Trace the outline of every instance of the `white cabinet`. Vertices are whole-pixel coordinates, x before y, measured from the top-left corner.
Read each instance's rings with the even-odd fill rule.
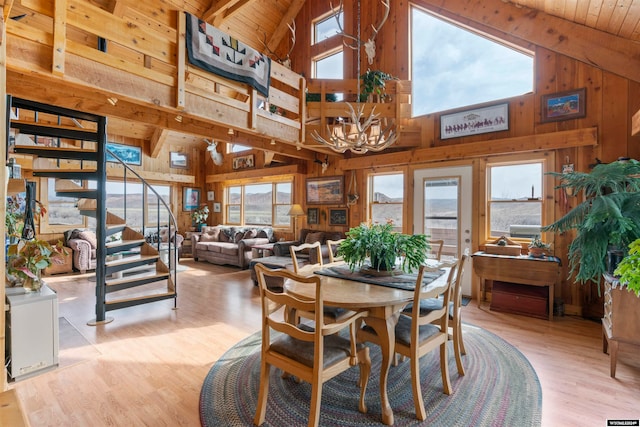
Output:
[[[44,284],[40,292],[22,293],[13,293],[15,288],[7,288],[6,343],[7,370],[10,377],[14,380],[20,380],[56,367],[58,363],[59,330],[57,294]]]

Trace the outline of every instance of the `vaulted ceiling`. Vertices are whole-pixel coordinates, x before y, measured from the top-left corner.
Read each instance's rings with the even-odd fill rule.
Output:
[[[287,25],[293,20],[304,5],[305,0],[89,0],[92,4],[108,12],[135,22],[144,22],[151,27],[149,31],[164,33],[166,38],[175,38],[177,11],[186,11],[213,24],[229,34],[260,50],[265,51],[265,45],[272,51],[276,51],[289,32]],[[640,0],[617,1],[599,0],[534,0],[502,1],[494,0],[489,2],[495,10],[500,4],[511,10],[514,6],[527,15],[541,20],[558,18],[614,36],[611,40],[626,43],[623,52],[632,52],[634,63],[640,61]],[[452,17],[461,16],[469,26],[475,21],[491,26],[491,9],[487,7],[487,2],[480,0],[439,1],[433,0],[416,0],[416,4],[435,11],[444,12]],[[49,0],[4,0],[4,14],[32,26],[45,27],[53,25],[51,20],[32,14],[31,10],[37,9]],[[136,121],[119,118],[111,118],[109,124],[111,132],[141,139],[151,139],[156,128]],[[169,131],[168,137],[185,144],[201,143],[200,137]],[[579,52],[585,61],[589,61],[590,51]],[[547,41],[549,49],[554,50],[553,42]],[[80,34],[68,34],[69,38],[80,37]],[[571,32],[557,37],[572,37]],[[356,0],[345,0],[347,5]]]

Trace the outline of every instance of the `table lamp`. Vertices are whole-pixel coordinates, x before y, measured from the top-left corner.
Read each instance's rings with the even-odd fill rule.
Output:
[[[294,238],[296,238],[297,234],[297,218],[301,216],[304,216],[305,214],[300,204],[295,204],[293,205],[292,205],[287,215],[293,217],[294,221]]]

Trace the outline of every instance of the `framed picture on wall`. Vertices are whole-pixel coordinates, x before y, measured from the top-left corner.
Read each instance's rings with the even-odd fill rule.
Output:
[[[188,167],[188,158],[187,154],[178,152],[170,152],[170,167],[172,168],[176,168],[187,169]]]
[[[307,211],[307,223],[311,225],[319,224],[319,209],[317,208],[308,208]]]
[[[347,209],[341,208],[337,209],[329,209],[329,226],[347,226]]]
[[[333,176],[335,177],[311,178],[306,179],[306,203],[311,205],[316,204],[331,204],[335,205],[344,203],[344,176]]]
[[[509,103],[502,103],[494,105],[457,112],[449,114],[443,114],[440,118],[440,138],[443,139],[495,132],[509,129]]]
[[[194,210],[198,208],[200,204],[200,190],[198,189],[188,187],[183,189],[183,211],[190,211]]]
[[[586,117],[586,113],[585,104],[586,88],[556,93],[548,95],[541,96],[542,107],[541,105],[542,123]]]
[[[127,164],[140,166],[142,159],[141,147],[138,147],[107,142],[106,147],[109,151],[106,156],[106,160],[110,162],[119,162],[114,155],[120,159]]]
[[[255,166],[255,158],[253,154],[247,154],[249,155],[240,156],[233,158],[232,162],[232,166],[233,170],[252,168]]]

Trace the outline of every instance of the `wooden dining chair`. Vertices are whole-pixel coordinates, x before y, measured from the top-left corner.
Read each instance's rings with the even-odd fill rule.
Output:
[[[420,381],[420,358],[436,348],[440,348],[440,367],[444,393],[449,395],[452,389],[450,381],[448,366],[448,340],[447,333],[449,320],[447,309],[433,310],[426,314],[422,314],[419,309],[419,301],[423,299],[443,297],[447,307],[452,294],[451,287],[454,275],[450,273],[445,283],[439,286],[422,286],[423,273],[433,269],[424,265],[419,268],[413,299],[414,307],[410,313],[404,313],[399,318],[395,328],[395,351],[410,360],[411,378],[414,403],[417,419],[422,421],[426,419],[426,414]],[[366,325],[357,332],[358,342],[370,342],[380,345],[379,338],[373,329]]]
[[[289,247],[290,252],[293,262],[294,272],[298,273],[303,266],[299,260],[304,259],[299,255],[303,254],[304,258],[310,261],[305,265],[323,265],[323,260],[321,248],[321,244],[319,241],[312,243],[304,243],[297,246],[293,245]]]
[[[316,242],[311,244],[304,244],[297,246],[290,246],[290,252],[293,260],[294,272],[300,274],[304,274],[304,271],[309,270],[310,267],[323,265],[320,242]],[[340,322],[345,318],[352,316],[355,312],[338,307],[334,307],[327,306],[323,307],[325,322],[328,323]],[[297,254],[303,252],[311,258],[312,256],[311,251],[315,249],[318,251],[317,263],[302,265],[298,261]],[[297,322],[300,317],[313,319],[313,313],[291,310],[290,312]],[[355,351],[356,335],[356,330],[355,326],[351,326],[351,338]]]
[[[343,261],[343,257],[340,256],[340,257],[336,255],[337,250],[339,246],[342,242],[346,240],[347,239],[341,239],[337,240],[326,240],[326,244],[328,248],[329,254],[329,259],[331,263],[341,261]]]
[[[462,278],[469,255],[464,254],[459,261],[451,266],[451,274],[453,274],[452,283],[452,297],[449,303],[448,308],[449,318],[448,339],[453,341],[454,352],[458,374],[462,376],[465,372],[462,360],[462,355],[466,355],[462,334],[461,310],[462,304]],[[429,299],[424,299],[420,301],[420,309],[421,313],[426,314],[434,310],[440,310],[443,306],[444,302],[442,298],[431,298]],[[409,313],[412,309],[412,303],[403,309],[403,313]]]
[[[274,366],[310,384],[312,388],[308,426],[318,426],[323,383],[352,367],[351,360],[351,341],[338,333],[363,317],[367,313],[355,313],[350,317],[334,323],[325,324],[323,312],[323,296],[320,277],[316,275],[301,276],[284,269],[269,270],[262,264],[256,264],[256,271],[259,284],[262,309],[262,343],[260,385],[254,424],[260,426],[265,420],[271,366]],[[315,288],[315,299],[300,299],[286,292],[286,287],[282,293],[271,291],[266,285],[268,277],[276,277]],[[358,343],[356,356],[360,369],[360,394],[359,411],[366,414],[365,396],[371,365],[368,347]],[[282,306],[305,312],[315,313],[313,328],[305,324],[292,324],[280,319],[277,313]],[[272,336],[271,331],[278,331],[281,335]]]
[[[443,249],[444,241],[445,240],[427,240],[427,241],[431,248],[427,256],[428,259],[434,259],[438,261],[442,260],[441,259]]]

